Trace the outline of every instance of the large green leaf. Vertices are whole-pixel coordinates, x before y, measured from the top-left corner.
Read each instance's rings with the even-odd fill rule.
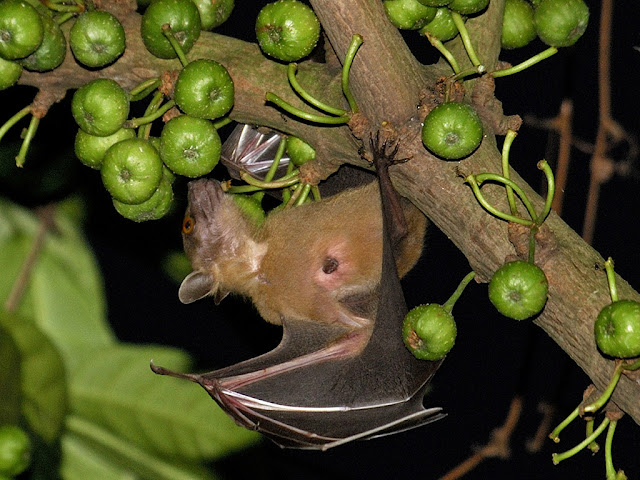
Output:
[[[56,349],[38,327],[25,318],[0,310],[0,326],[11,338],[20,355],[19,362],[19,368],[13,373],[20,379],[21,395],[21,410],[31,429],[49,443],[53,442],[58,436],[63,425],[67,402],[65,372],[61,357]]]
[[[35,258],[25,290],[20,302],[18,311],[28,318],[32,318],[45,334],[51,339],[62,354],[69,369],[74,369],[75,349],[96,348],[115,343],[115,338],[106,321],[106,312],[102,280],[94,258],[77,226],[64,215],[57,214],[52,228],[47,233],[42,247]],[[40,218],[30,211],[0,198],[0,264],[4,267],[0,280],[0,303],[6,301],[34,242],[41,224]]]
[[[63,480],[85,480],[89,479],[112,480],[132,480],[142,478],[150,480],[214,480],[212,474],[199,466],[175,462],[152,455],[133,444],[86,420],[71,415],[67,421],[67,431],[62,439],[63,458],[60,470]]]
[[[158,364],[182,371],[188,369],[188,360],[181,352],[163,347],[150,347],[119,345],[88,352],[82,360],[82,366],[75,371],[70,383],[70,397],[71,411],[76,415],[92,422],[150,451],[165,456],[195,460],[213,459],[245,447],[259,438],[256,433],[239,427],[222,411],[202,388],[185,380],[154,375],[148,366],[152,359]]]
[[[21,383],[20,351],[12,337],[5,328],[0,325],[0,369],[0,413],[0,425],[9,424],[19,425],[21,417],[21,406],[22,402]]]

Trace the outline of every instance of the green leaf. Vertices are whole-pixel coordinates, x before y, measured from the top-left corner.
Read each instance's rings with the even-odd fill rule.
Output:
[[[155,375],[149,368],[149,361],[183,371],[188,369],[188,358],[184,353],[165,347],[119,345],[89,352],[79,362],[82,366],[75,371],[70,383],[70,399],[72,412],[149,451],[168,456],[196,461],[214,459],[245,447],[259,438],[256,433],[237,426],[217,405],[201,387],[185,380]]]
[[[63,424],[67,405],[65,372],[61,357],[55,347],[43,333],[33,323],[26,319],[0,309],[0,325],[10,336],[20,354],[20,363],[18,371],[12,373],[19,375],[22,395],[21,410],[31,429],[49,443],[53,442],[58,436]]]
[[[133,480],[142,478],[152,480],[213,480],[213,476],[202,467],[159,458],[148,453],[133,444],[86,420],[71,415],[67,421],[67,431],[62,439],[62,461],[60,472],[63,480],[82,480],[89,479],[112,480]]]
[[[33,318],[35,322],[60,350],[70,371],[75,367],[75,351],[79,349],[98,348],[115,343],[115,338],[106,320],[106,311],[102,280],[95,260],[76,224],[64,215],[55,215],[54,225],[47,231],[41,248],[36,255],[20,302],[18,311],[26,317]],[[0,303],[6,301],[35,242],[42,223],[38,216],[25,209],[0,198],[0,262],[3,266],[3,273],[0,277]]]
[[[20,352],[15,342],[6,329],[0,326],[0,366],[0,393],[0,425],[10,424],[15,425],[19,423],[21,416],[21,402],[22,402],[20,369]]]

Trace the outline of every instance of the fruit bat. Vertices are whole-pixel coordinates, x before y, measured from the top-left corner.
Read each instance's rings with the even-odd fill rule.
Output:
[[[193,269],[180,286],[179,299],[186,304],[211,295],[217,304],[231,292],[249,297],[264,320],[283,326],[283,337],[278,346],[264,355],[204,374],[177,373],[152,364],[153,372],[186,378],[200,384],[238,424],[259,431],[282,447],[324,450],[357,439],[366,439],[410,429],[444,417],[441,408],[423,408],[423,398],[428,384],[441,362],[418,361],[404,346],[400,330],[407,309],[399,279],[413,267],[422,252],[426,219],[419,210],[395,192],[387,172],[396,152],[384,142],[371,141],[378,181],[345,191],[330,198],[270,213],[260,227],[251,223],[215,179],[198,179],[188,185],[188,204],[183,225],[183,243]]]

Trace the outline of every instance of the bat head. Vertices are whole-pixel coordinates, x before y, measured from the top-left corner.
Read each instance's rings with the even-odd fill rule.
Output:
[[[190,303],[211,294],[218,304],[231,290],[238,290],[234,285],[242,280],[234,277],[243,272],[250,274],[255,271],[261,255],[253,240],[255,227],[247,219],[232,198],[224,193],[219,182],[211,179],[199,179],[188,184],[188,206],[185,213],[182,228],[183,245],[194,271],[185,278],[179,290],[179,298],[184,303]]]

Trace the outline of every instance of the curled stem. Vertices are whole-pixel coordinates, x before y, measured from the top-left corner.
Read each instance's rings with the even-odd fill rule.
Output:
[[[537,163],[537,168],[543,171],[547,180],[547,194],[543,210],[536,221],[537,225],[542,225],[542,224],[550,212],[553,200],[555,193],[555,185],[554,176],[552,171],[546,160],[542,160]]]
[[[425,31],[425,35],[430,43],[439,51],[448,62],[456,75],[461,72],[460,68],[455,58],[451,52],[447,49],[441,41],[430,33]]]
[[[557,53],[558,49],[555,47],[550,47],[545,50],[517,65],[504,69],[494,71],[489,74],[495,78],[502,77],[521,72],[522,71]]]
[[[508,179],[510,178],[509,167],[509,155],[511,146],[518,133],[510,129],[509,129],[506,134],[502,149],[502,174],[504,178]],[[512,214],[517,216],[517,209],[515,203],[515,199],[512,188],[507,185],[505,187],[510,208]]]
[[[574,419],[578,417],[580,410],[579,405],[549,434],[549,438],[556,443],[560,442],[559,435]]]
[[[442,306],[447,312],[451,313],[455,303],[459,298],[463,292],[466,287],[471,281],[475,277],[475,273],[476,272],[472,271],[466,275],[459,284],[455,291],[451,296]]]
[[[584,413],[592,413],[597,411],[605,405],[611,396],[621,376],[624,369],[624,365],[622,362],[618,362],[615,368],[611,379],[609,383],[605,389],[602,394],[597,400],[590,404],[584,407]]]
[[[11,127],[15,125],[19,121],[31,112],[31,105],[28,105],[16,113],[3,124],[0,128],[0,141]]]
[[[605,262],[605,266],[610,294],[612,302],[618,301],[618,297],[616,283],[614,268],[614,261],[610,256]]]
[[[605,418],[594,432],[590,436],[586,438],[580,443],[574,447],[564,452],[560,453],[554,453],[552,456],[552,460],[555,466],[562,461],[573,456],[585,448],[599,436],[609,424],[610,422],[609,418]]]
[[[343,93],[349,104],[352,113],[358,113],[359,110],[356,102],[351,92],[349,85],[349,75],[351,66],[357,52],[363,41],[363,37],[358,34],[354,34],[350,44],[345,55],[342,71],[342,87]]]
[[[150,93],[161,85],[161,79],[156,77],[155,78],[151,78],[139,84],[130,91],[130,101],[137,101],[142,99],[149,95]]]
[[[15,159],[16,161],[16,166],[21,167],[23,166],[26,159],[26,155],[31,142],[37,130],[40,120],[40,118],[32,114],[32,117],[23,140],[21,147],[18,154]]]
[[[67,21],[75,17],[75,12],[68,12],[55,16],[54,20],[56,24],[61,25],[65,23]]]
[[[332,117],[311,114],[303,111],[295,107],[271,92],[267,92],[265,96],[266,101],[273,103],[290,114],[310,122],[333,125],[346,124],[350,119],[350,114]]]
[[[162,25],[162,33],[167,39],[170,43],[176,53],[178,58],[184,67],[188,65],[188,61],[180,43],[178,42],[172,32],[169,24]]]
[[[537,221],[537,215],[533,206],[524,191],[513,181],[500,175],[489,173],[483,173],[475,176],[478,183],[480,185],[486,181],[494,181],[511,187],[521,200],[530,215],[532,221],[521,219],[525,221],[524,225],[531,225]]]
[[[504,220],[510,222],[518,223],[524,225],[529,226],[533,225],[533,222],[511,215],[505,213],[498,210],[488,203],[482,194],[474,176],[470,175],[464,179],[471,187],[475,196],[478,201],[487,211],[495,216]]]
[[[342,109],[330,106],[320,101],[304,90],[297,80],[296,75],[297,67],[297,63],[290,63],[288,66],[287,73],[288,79],[291,86],[296,93],[309,104],[329,114],[339,116],[346,115],[347,111]]]
[[[287,137],[283,136],[281,139],[273,161],[268,172],[267,173],[264,180],[266,182],[271,182],[275,176],[275,174],[279,166],[282,157],[286,149],[287,143]]]
[[[462,17],[458,12],[451,11],[451,15],[454,22],[459,32],[464,46],[469,58],[474,66],[478,67],[481,63],[476,54],[471,42],[470,36],[467,30]]]
[[[164,99],[164,95],[160,91],[156,91],[145,111],[143,116],[147,117],[157,111],[159,107]],[[145,139],[149,138],[151,127],[151,123],[148,123],[141,126],[138,131],[138,138]]]

